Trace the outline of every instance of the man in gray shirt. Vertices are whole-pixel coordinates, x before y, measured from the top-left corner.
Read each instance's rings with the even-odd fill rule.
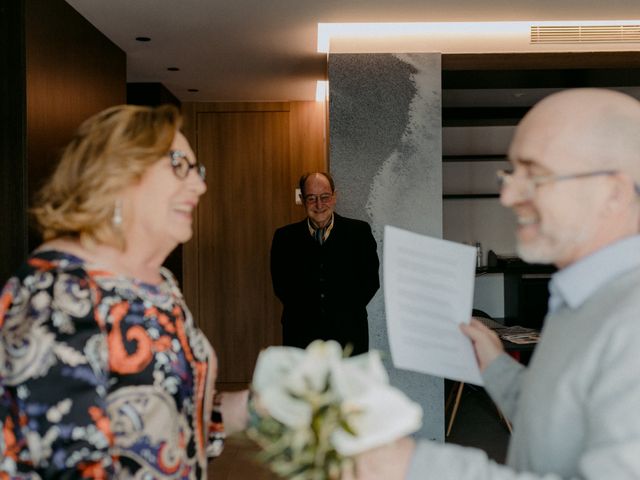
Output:
[[[640,479],[640,209],[640,102],[621,93],[593,88],[563,91],[545,98],[526,115],[518,127],[508,153],[514,171],[499,173],[502,180],[501,203],[516,213],[518,254],[528,262],[555,264],[560,269],[551,280],[549,308],[541,338],[527,369],[506,355],[497,336],[477,321],[462,329],[472,340],[487,391],[513,424],[506,465],[495,464],[480,450],[430,442],[413,443],[408,438],[362,455],[357,459],[358,479],[462,480],[471,479]]]

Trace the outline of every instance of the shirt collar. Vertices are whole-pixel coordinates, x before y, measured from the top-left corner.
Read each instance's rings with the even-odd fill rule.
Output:
[[[333,227],[335,214],[332,213],[331,219],[330,220],[326,226],[324,227],[325,231],[325,237],[327,237]],[[313,225],[310,219],[307,216],[307,223],[309,231],[309,232],[313,237],[317,228],[313,226]]]
[[[640,235],[635,235],[613,243],[557,272],[552,276],[549,286],[550,295],[549,302],[549,313],[557,311],[563,304],[572,309],[578,308],[601,287],[622,274],[633,269],[640,267]]]

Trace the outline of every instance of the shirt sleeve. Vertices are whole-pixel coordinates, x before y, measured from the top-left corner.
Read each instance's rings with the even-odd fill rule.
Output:
[[[583,479],[596,480],[608,478],[623,479],[637,478],[640,471],[640,418],[637,413],[637,408],[640,403],[640,384],[637,380],[637,373],[640,367],[637,346],[640,341],[640,329],[634,317],[633,326],[627,325],[617,329],[598,355],[596,373],[589,383],[587,394],[582,405],[584,409],[585,436],[577,465],[577,474],[570,480]],[[568,480],[567,477],[552,473],[543,475],[530,472],[520,472],[494,462],[481,450],[449,444],[438,444],[434,442],[420,442],[413,456],[407,480],[468,480],[475,479],[508,480]],[[514,413],[526,369],[506,355],[500,355],[483,373],[487,390],[507,415]]]
[[[481,375],[485,384],[485,388],[493,400],[504,414],[510,419],[514,419],[522,386],[523,378],[526,368],[504,352],[492,362]]]
[[[212,411],[208,438],[209,442],[207,448],[207,456],[211,459],[220,456],[223,450],[226,436],[220,405],[219,397],[216,395],[214,398],[214,405]]]
[[[560,480],[561,477],[549,474],[542,476],[526,472],[518,472],[508,467],[499,464],[489,458],[484,451],[475,448],[463,447],[452,444],[440,444],[433,442],[425,441],[418,443],[411,462],[407,480],[425,480],[429,479],[448,480],[470,480],[475,479],[510,480]],[[486,390],[507,417],[513,418],[519,397],[524,367],[507,354],[502,354],[486,368],[482,375]]]
[[[112,437],[106,410],[106,402],[108,371],[106,338],[103,328],[94,320],[95,294],[84,271],[73,273],[57,272],[40,267],[32,270],[23,279],[11,278],[0,298],[0,423],[3,433],[0,443],[0,469],[7,478],[59,478],[64,471],[64,478],[109,478],[114,472],[114,464],[110,452]]]
[[[428,441],[424,441],[417,444],[406,479],[407,480],[494,480],[562,480],[559,476],[553,474],[539,475],[527,472],[518,472],[508,467],[499,464],[488,458],[485,452],[478,449],[449,444],[439,444]]]

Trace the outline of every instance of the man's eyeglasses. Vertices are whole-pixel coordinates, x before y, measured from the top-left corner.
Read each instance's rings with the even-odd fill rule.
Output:
[[[179,179],[185,179],[188,175],[191,169],[195,169],[198,174],[203,181],[206,179],[206,167],[200,163],[191,163],[184,152],[177,150],[170,150],[168,154],[170,158],[170,162],[174,173]]]
[[[324,193],[319,195],[311,194],[304,196],[304,200],[307,205],[311,205],[315,204],[319,201],[322,204],[326,204],[330,202],[333,197],[333,193]]]
[[[528,198],[533,196],[537,188],[542,185],[556,182],[589,177],[614,175],[619,172],[615,170],[599,170],[574,174],[556,175],[521,176],[515,176],[512,170],[498,170],[496,173],[500,187],[511,184],[518,180],[524,188]],[[636,193],[640,194],[639,186],[635,184]]]

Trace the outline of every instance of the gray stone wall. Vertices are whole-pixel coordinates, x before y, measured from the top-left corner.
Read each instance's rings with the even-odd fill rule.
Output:
[[[336,211],[343,215],[368,221],[371,225],[378,245],[378,252],[382,266],[383,228],[387,224],[436,237],[442,238],[442,203],[441,62],[440,53],[414,54],[332,54],[329,58],[329,85],[330,171],[335,177],[338,194]],[[391,364],[387,334],[383,292],[382,287],[368,306],[371,348],[382,351],[392,383],[422,405],[425,416],[419,436],[442,441],[444,437],[443,380],[417,373],[394,369]]]

